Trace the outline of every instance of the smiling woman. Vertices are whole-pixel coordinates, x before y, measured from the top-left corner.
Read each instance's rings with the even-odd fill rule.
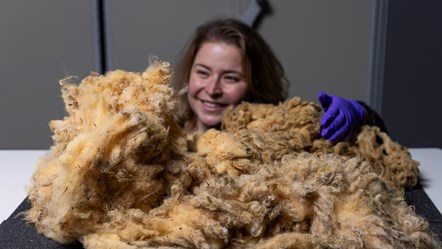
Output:
[[[201,132],[213,127],[218,127],[221,122],[222,114],[226,109],[233,107],[239,104],[242,100],[246,99],[248,84],[245,80],[241,63],[242,60],[240,51],[237,47],[221,42],[205,42],[201,47],[196,55],[193,65],[190,72],[188,92],[188,97],[189,105],[194,113],[198,116],[195,128]]]
[[[269,46],[255,30],[237,20],[231,19],[210,21],[197,28],[196,32],[182,52],[176,71],[174,83],[176,90],[187,89],[187,93],[181,96],[179,108],[176,117],[178,122],[186,132],[203,132],[210,128],[219,128],[222,114],[225,110],[236,106],[243,101],[277,104],[285,100],[287,96],[288,84],[283,67]]]

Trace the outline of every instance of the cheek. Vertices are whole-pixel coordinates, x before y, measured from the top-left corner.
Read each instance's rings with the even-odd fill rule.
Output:
[[[196,90],[195,92],[195,87],[193,85],[189,84],[188,89],[188,93],[189,97],[195,94]]]
[[[242,101],[246,99],[248,91],[247,90],[247,86],[246,84],[242,84],[231,88],[226,95],[228,95],[232,103],[238,104]]]
[[[190,76],[188,86],[188,93],[190,96],[194,96],[201,88],[201,87],[198,81],[194,77]]]

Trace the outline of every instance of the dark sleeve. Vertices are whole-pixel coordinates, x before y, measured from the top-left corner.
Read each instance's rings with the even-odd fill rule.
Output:
[[[381,116],[373,109],[365,103],[361,101],[358,101],[365,109],[367,111],[367,115],[366,119],[365,124],[372,126],[376,126],[379,127],[382,132],[388,133],[387,129]]]

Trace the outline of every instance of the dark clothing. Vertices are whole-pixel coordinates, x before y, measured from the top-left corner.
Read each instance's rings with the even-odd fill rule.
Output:
[[[379,127],[382,132],[388,133],[387,129],[381,116],[373,109],[362,101],[358,101],[365,109],[367,112],[367,116],[368,116],[365,124],[372,126],[376,126]]]

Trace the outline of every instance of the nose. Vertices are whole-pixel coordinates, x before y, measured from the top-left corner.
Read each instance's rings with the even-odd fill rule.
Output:
[[[207,86],[206,84],[205,90],[207,93],[208,94],[212,96],[217,96],[222,95],[222,88],[220,79],[217,77],[213,77],[213,78],[209,80]]]

